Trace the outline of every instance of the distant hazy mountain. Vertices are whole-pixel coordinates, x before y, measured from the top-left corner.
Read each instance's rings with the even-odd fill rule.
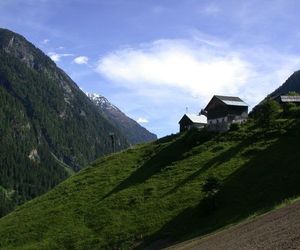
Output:
[[[282,85],[269,95],[270,97],[274,97],[279,95],[283,95],[288,93],[291,92],[295,92],[300,93],[300,71],[297,71],[293,73]]]
[[[99,110],[69,77],[52,60],[23,37],[6,29],[0,29],[0,216],[10,210],[16,204],[32,198],[50,189],[68,176],[70,172],[76,171],[97,157],[112,152],[111,138],[108,133],[113,132],[116,136],[116,149],[123,149],[129,145],[126,138],[117,127],[107,120]]]
[[[114,125],[120,129],[120,130],[127,139],[130,144],[134,144],[152,141],[157,139],[156,135],[150,132],[139,124],[134,120],[125,115],[122,111],[112,104],[103,96],[96,94],[91,94],[87,93],[88,97],[93,101],[100,110],[105,117]]]

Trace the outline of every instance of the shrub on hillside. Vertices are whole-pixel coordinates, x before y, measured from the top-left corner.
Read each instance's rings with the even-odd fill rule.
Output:
[[[256,107],[255,108],[252,113],[251,115],[256,121],[259,125],[264,126],[271,126],[275,120],[279,115],[281,112],[281,107],[278,102],[277,102],[273,100],[269,99],[262,104]]]
[[[284,105],[284,113],[283,113],[285,117],[296,118],[300,118],[300,106],[295,104],[296,103],[288,103]]]
[[[291,91],[286,94],[289,96],[297,96],[300,94],[294,91]]]
[[[184,140],[184,144],[189,147],[193,147],[204,143],[210,140],[215,134],[215,133],[210,131],[204,130],[206,129],[201,130],[194,128],[190,130],[189,130],[183,139]]]
[[[214,177],[208,177],[202,187],[202,189],[203,193],[204,191],[205,197],[202,202],[203,208],[205,213],[210,213],[214,211],[218,206],[218,204],[216,196],[220,190],[221,184],[220,180],[218,178]]]
[[[205,196],[210,196],[215,195],[219,191],[221,184],[219,180],[215,177],[208,177],[205,182],[202,188],[202,191],[207,195]]]
[[[232,123],[230,126],[230,131],[238,131],[240,128],[240,124],[238,123]]]
[[[284,116],[289,116],[291,115],[291,111],[295,106],[296,108],[296,104],[294,103],[287,103],[283,106]]]

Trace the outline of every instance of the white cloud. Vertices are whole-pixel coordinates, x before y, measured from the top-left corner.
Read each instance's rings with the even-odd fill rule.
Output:
[[[145,44],[120,49],[109,53],[98,60],[96,70],[100,75],[106,78],[110,83],[122,90],[113,94],[114,103],[133,117],[147,117],[152,123],[144,123],[150,131],[154,131],[160,136],[178,131],[178,122],[188,106],[189,112],[197,113],[204,107],[214,94],[239,96],[243,99],[252,107],[262,100],[265,96],[277,88],[296,70],[300,68],[300,59],[295,55],[281,52],[268,47],[243,47],[239,45],[234,45],[227,41],[221,41],[195,32],[190,40],[160,40]]]
[[[76,57],[73,61],[77,64],[87,64],[89,59],[88,57],[84,56],[80,56]]]
[[[193,40],[160,40],[149,43],[114,51],[101,58],[98,62],[96,71],[106,78],[111,80],[112,83],[120,85],[129,89],[138,95],[143,95],[148,98],[152,97],[152,101],[154,102],[163,96],[171,97],[171,94],[179,100],[188,96],[199,99],[203,103],[207,102],[214,94],[229,95],[238,95],[247,99],[246,101],[253,106],[269,93],[278,87],[293,71],[298,69],[300,65],[300,59],[293,55],[280,53],[269,48],[244,48],[233,46],[228,43],[196,34]],[[165,100],[163,102],[167,103],[169,101]]]
[[[66,53],[62,54],[54,52],[49,52],[48,55],[54,62],[56,62],[60,61],[62,57],[66,57],[73,56],[73,54],[70,54]]]
[[[137,119],[137,122],[143,124],[144,123],[148,123],[149,122],[148,119],[141,117]]]
[[[176,88],[193,96],[203,97],[207,99],[212,95],[216,93],[223,94],[235,94],[239,87],[243,86],[247,81],[250,75],[249,66],[247,62],[242,59],[238,53],[234,52],[224,52],[223,48],[219,49],[205,44],[192,43],[182,40],[160,40],[149,44],[144,44],[137,48],[132,48],[124,49],[113,52],[102,58],[98,61],[97,71],[101,74],[117,83],[122,84],[128,87],[137,89],[142,88],[157,87]]]
[[[44,39],[42,42],[42,44],[48,44],[50,40],[48,39]]]
[[[48,55],[54,62],[58,62],[59,61],[61,57],[60,54],[54,53],[55,52],[51,52],[49,53],[48,54]]]

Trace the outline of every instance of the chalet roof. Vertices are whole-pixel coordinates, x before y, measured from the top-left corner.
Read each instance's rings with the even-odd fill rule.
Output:
[[[300,102],[300,96],[293,96],[285,95],[281,95],[280,97],[280,101],[284,103],[287,102],[295,102],[293,103],[297,102]]]
[[[238,97],[230,96],[225,96],[215,95],[214,97],[218,98],[220,100],[227,105],[232,106],[248,106],[248,104],[243,101],[243,100]]]
[[[203,115],[191,114],[185,114],[185,116],[186,116],[194,123],[207,124],[207,117]]]
[[[238,97],[230,96],[226,96],[214,95],[207,105],[204,110],[208,111],[207,110],[211,104],[212,103],[213,103],[215,99],[217,99],[224,103],[225,105],[232,106],[241,106],[248,107],[248,104],[243,101],[243,100]]]

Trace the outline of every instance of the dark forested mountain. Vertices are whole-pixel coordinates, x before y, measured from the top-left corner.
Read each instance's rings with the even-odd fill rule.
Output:
[[[103,116],[99,110],[79,88],[52,60],[23,37],[6,29],[0,29],[0,216],[6,213],[13,208],[15,204],[32,198],[50,189],[68,176],[72,171],[76,171],[89,162],[100,156],[112,152],[111,139],[108,134],[112,132],[116,135],[116,148],[121,149],[128,146],[127,140],[117,128]]]
[[[280,95],[283,95],[288,93],[291,92],[295,92],[300,93],[300,70],[295,72],[294,72],[283,84],[268,96],[273,97]]]
[[[100,110],[105,117],[113,124],[120,129],[121,132],[125,135],[127,139],[130,144],[134,144],[152,141],[157,139],[157,136],[155,134],[151,133],[146,129],[140,125],[135,121],[127,116],[119,109],[108,101],[105,97],[97,94],[91,94],[87,93],[88,97],[93,101]]]

